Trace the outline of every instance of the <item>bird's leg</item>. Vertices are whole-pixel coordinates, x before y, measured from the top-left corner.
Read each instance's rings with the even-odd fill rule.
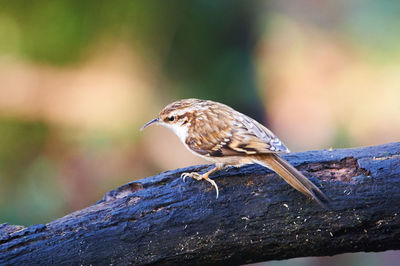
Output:
[[[187,173],[183,173],[182,172],[181,177],[185,182],[186,177],[190,177],[195,179],[197,180],[201,180],[203,179],[207,181],[213,185],[215,187],[217,196],[215,197],[218,198],[219,194],[219,190],[217,185],[214,180],[210,179],[209,176],[211,174],[218,170],[222,169],[224,165],[216,164],[214,168],[203,174],[200,174],[196,172]]]

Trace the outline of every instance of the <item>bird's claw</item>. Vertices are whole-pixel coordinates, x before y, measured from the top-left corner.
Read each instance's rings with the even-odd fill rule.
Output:
[[[202,179],[202,175],[199,174],[195,172],[191,172],[193,173],[183,173],[182,172],[181,177],[183,181],[184,182],[185,182],[187,177],[190,177],[197,180],[201,180]]]
[[[194,172],[190,173],[183,173],[182,172],[181,177],[183,181],[184,182],[185,182],[187,177],[190,177],[199,181],[199,180],[204,179],[213,185],[216,190],[216,198],[218,199],[219,194],[219,190],[217,185],[214,180],[213,180],[207,177],[209,176],[200,175],[199,173]]]
[[[183,181],[184,182],[186,182],[186,178],[188,175],[188,173],[182,173],[180,177]]]
[[[216,192],[216,199],[218,199],[219,195],[219,190],[217,185],[214,180],[208,179],[206,180],[211,183],[215,188]]]

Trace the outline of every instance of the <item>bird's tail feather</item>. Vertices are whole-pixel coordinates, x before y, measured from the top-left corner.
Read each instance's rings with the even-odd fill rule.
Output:
[[[320,205],[325,208],[327,208],[326,202],[327,204],[330,200],[321,190],[295,168],[285,160],[277,154],[271,153],[272,154],[259,155],[254,159],[255,163],[260,164],[274,171],[293,187],[305,195],[313,199]],[[322,202],[325,201],[326,203]]]

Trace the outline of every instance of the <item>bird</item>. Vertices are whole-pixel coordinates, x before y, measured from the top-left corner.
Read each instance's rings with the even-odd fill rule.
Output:
[[[321,206],[326,207],[325,202],[329,202],[329,198],[312,182],[293,166],[279,155],[290,152],[280,139],[269,129],[250,117],[235,110],[227,105],[215,101],[190,98],[178,100],[169,104],[152,120],[143,125],[142,130],[150,125],[157,124],[165,127],[173,131],[188,150],[195,155],[215,164],[214,168],[203,174],[196,172],[182,173],[181,177],[184,181],[188,177],[198,180],[206,180],[214,186],[217,199],[220,192],[215,181],[209,178],[212,173],[230,166],[239,167],[249,164],[258,164],[274,171],[295,189],[317,202]]]

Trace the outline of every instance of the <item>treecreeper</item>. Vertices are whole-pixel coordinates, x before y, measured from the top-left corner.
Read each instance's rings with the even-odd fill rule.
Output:
[[[184,173],[180,176],[184,179],[189,177],[199,180],[203,179],[209,182],[215,187],[218,199],[219,192],[217,184],[209,176],[214,172],[229,166],[239,167],[248,164],[258,164],[273,170],[289,184],[300,192],[316,201],[321,206],[326,207],[325,203],[329,202],[329,198],[311,181],[278,154],[283,153],[290,153],[289,149],[267,128],[253,119],[224,104],[208,100],[192,99],[182,99],[174,102],[166,106],[155,118],[144,125],[141,130],[152,124],[157,124],[171,129],[179,138],[187,149],[194,154],[215,164],[214,168],[204,174],[200,174],[196,172]]]

